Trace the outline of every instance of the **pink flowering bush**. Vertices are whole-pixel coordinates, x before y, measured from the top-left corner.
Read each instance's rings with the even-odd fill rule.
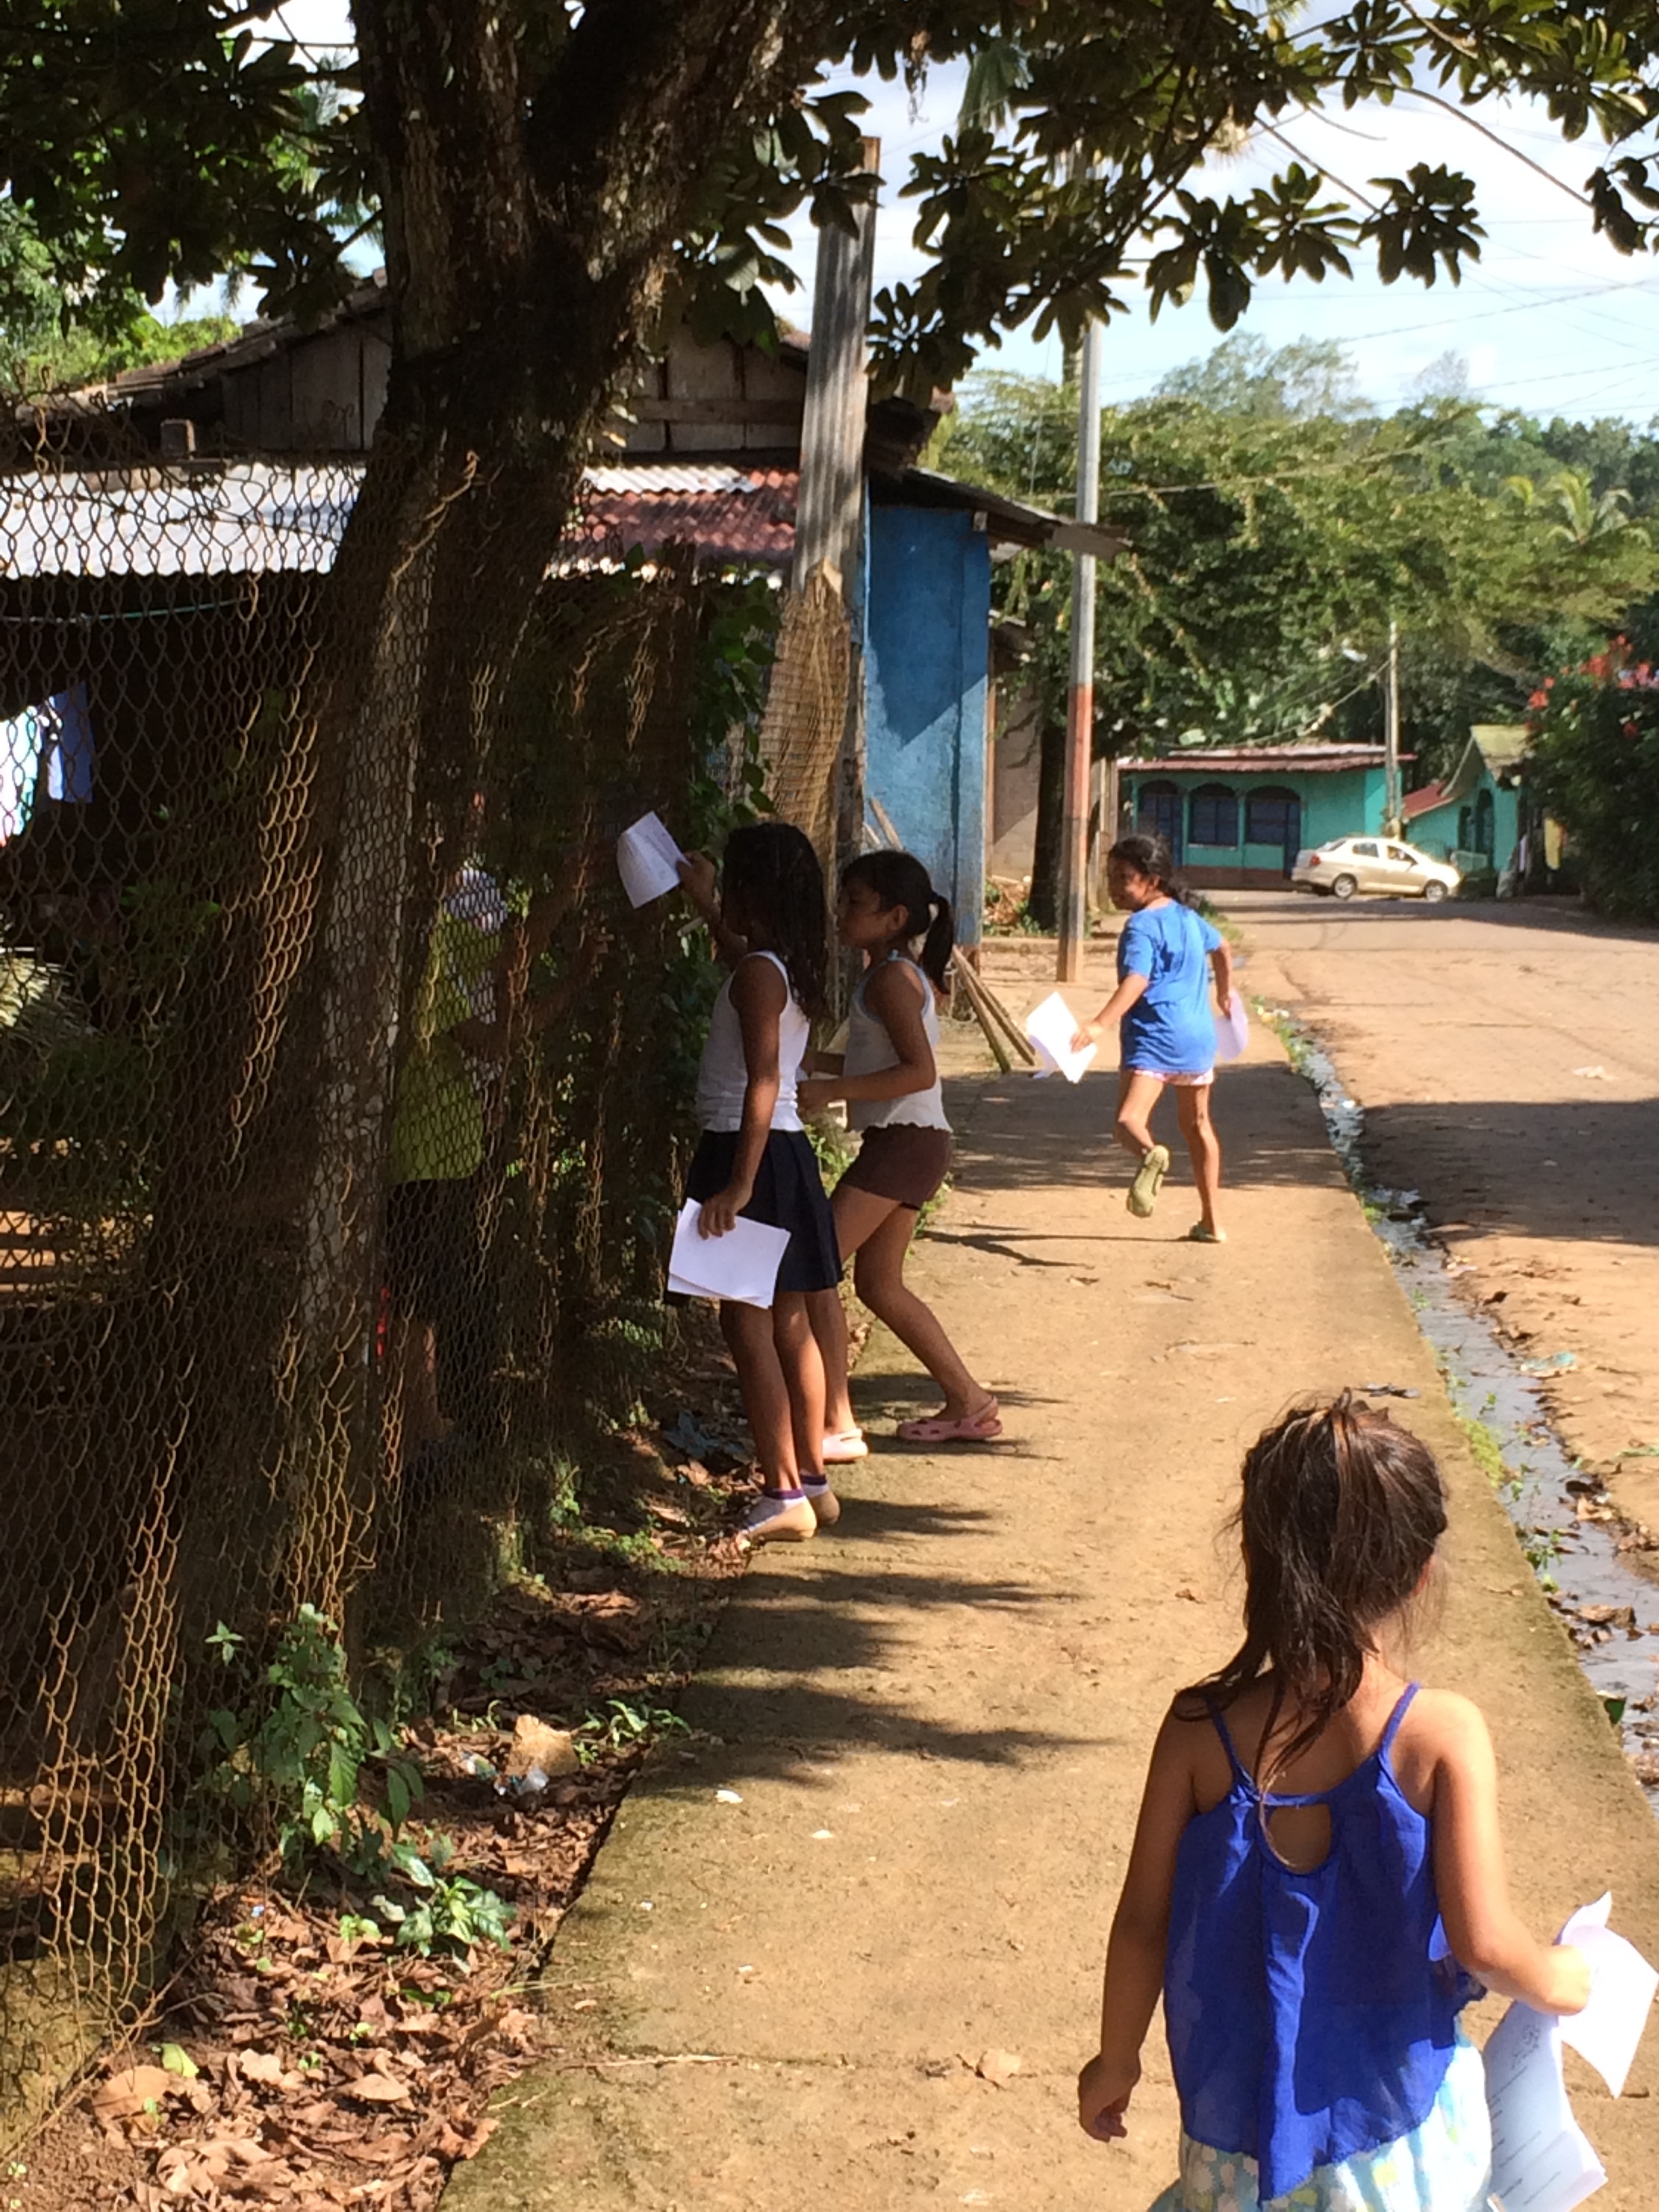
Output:
[[[1605,652],[1547,680],[1528,702],[1528,723],[1534,733],[1528,778],[1543,806],[1567,830],[1573,868],[1593,905],[1609,915],[1659,920],[1659,668],[1632,661],[1626,641],[1620,638]]]

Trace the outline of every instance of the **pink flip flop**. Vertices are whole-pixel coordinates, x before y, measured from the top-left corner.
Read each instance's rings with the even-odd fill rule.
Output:
[[[991,1440],[1002,1432],[998,1401],[993,1395],[975,1414],[957,1419],[939,1416],[910,1420],[899,1425],[896,1433],[902,1441],[919,1443],[975,1442]]]

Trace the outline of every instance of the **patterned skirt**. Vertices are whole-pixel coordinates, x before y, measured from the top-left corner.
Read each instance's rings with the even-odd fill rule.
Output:
[[[1180,2180],[1158,2199],[1150,2212],[1486,2212],[1491,2175],[1491,2140],[1483,2063],[1480,2051],[1461,2034],[1434,2106],[1419,2128],[1382,2148],[1317,2170],[1293,2192],[1264,2203],[1258,2195],[1256,2162],[1249,2157],[1217,2151],[1182,2136]]]

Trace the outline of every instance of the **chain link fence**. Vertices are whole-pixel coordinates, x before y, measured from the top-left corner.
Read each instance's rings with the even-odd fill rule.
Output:
[[[310,711],[317,657],[353,618],[336,564],[360,482],[349,468],[161,465],[82,434],[0,471],[0,2136],[15,2136],[84,2057],[141,2009],[198,1899],[264,1843],[228,1790],[210,1722],[307,1603],[342,1622],[354,1663],[405,1661],[426,1631],[477,1609],[564,1505],[584,1434],[627,1408],[662,1339],[659,1285],[696,1030],[713,981],[669,900],[631,915],[616,890],[609,841],[648,805],[693,841],[711,836],[754,784],[758,703],[776,604],[762,586],[706,580],[672,552],[651,566],[607,556],[590,541],[543,581],[520,647],[490,691],[482,768],[440,836],[417,787],[342,826],[343,748],[397,749],[397,654],[407,653],[410,717],[421,653],[388,630],[362,641],[394,675],[378,688],[384,727]]]

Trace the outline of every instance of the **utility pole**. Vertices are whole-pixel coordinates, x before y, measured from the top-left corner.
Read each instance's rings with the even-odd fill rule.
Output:
[[[1093,726],[1097,562],[1093,553],[1074,553],[1066,759],[1063,809],[1057,980],[1065,983],[1081,981],[1084,951],[1087,940],[1087,856]],[[1092,319],[1085,329],[1080,362],[1076,518],[1091,525],[1098,520],[1103,327]]]
[[[1390,620],[1385,702],[1384,835],[1397,838],[1403,835],[1400,746],[1399,647],[1397,622]]]

